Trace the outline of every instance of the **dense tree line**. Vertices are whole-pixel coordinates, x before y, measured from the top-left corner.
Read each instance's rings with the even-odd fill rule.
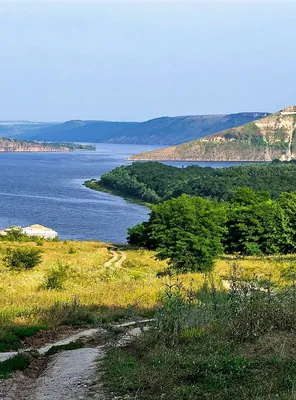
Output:
[[[201,271],[210,270],[216,257],[224,252],[229,253],[237,253],[246,255],[283,254],[296,253],[296,193],[281,193],[277,199],[271,199],[270,193],[263,191],[257,192],[249,188],[239,188],[233,192],[229,201],[219,202],[194,196],[182,195],[175,199],[168,200],[152,207],[149,220],[128,230],[128,240],[130,244],[156,250],[158,259],[168,259],[174,269],[186,271],[191,270]]]
[[[230,201],[234,189],[241,187],[247,187],[261,191],[269,191],[272,198],[278,198],[282,192],[291,192],[296,191],[296,161],[290,162],[274,162],[267,164],[249,164],[224,168],[216,168],[195,166],[189,166],[185,168],[179,168],[156,162],[136,162],[129,166],[116,168],[112,171],[105,174],[101,177],[100,184],[108,189],[115,190],[123,195],[129,196],[149,203],[156,204],[162,201],[177,197],[184,193],[189,195],[200,196],[205,198]]]

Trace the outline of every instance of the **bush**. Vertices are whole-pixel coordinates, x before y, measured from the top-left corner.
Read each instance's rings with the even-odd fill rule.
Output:
[[[72,246],[70,246],[68,252],[68,254],[75,254],[77,252],[76,249]]]
[[[67,279],[70,267],[68,264],[64,264],[58,261],[56,267],[49,270],[48,274],[42,287],[48,290],[62,290],[64,281]]]
[[[6,250],[6,254],[3,260],[4,263],[8,268],[18,270],[27,270],[31,269],[35,267],[41,263],[42,259],[41,255],[42,251],[34,248],[17,248],[15,249],[9,248]]]

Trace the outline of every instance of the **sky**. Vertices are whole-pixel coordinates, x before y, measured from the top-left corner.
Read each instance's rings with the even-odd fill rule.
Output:
[[[133,121],[141,121],[161,116],[232,113],[246,111],[275,111],[296,103],[296,26],[295,22],[296,1],[239,1],[156,1],[85,1],[26,1],[0,0],[0,120],[64,121],[71,119],[87,119]]]

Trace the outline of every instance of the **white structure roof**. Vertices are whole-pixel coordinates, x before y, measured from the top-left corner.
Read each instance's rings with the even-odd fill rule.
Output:
[[[51,229],[38,224],[37,224],[22,228],[22,232],[30,236],[38,236],[51,239],[56,238],[58,235],[59,234],[55,231]]]

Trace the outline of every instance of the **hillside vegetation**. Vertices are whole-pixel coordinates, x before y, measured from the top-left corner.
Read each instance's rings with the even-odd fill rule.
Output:
[[[191,141],[180,145],[143,153],[130,157],[131,160],[196,161],[271,161],[275,159],[286,160],[290,160],[296,157],[295,147],[296,141],[296,106],[290,106],[281,111],[268,116],[237,127],[233,127],[203,138]]]

